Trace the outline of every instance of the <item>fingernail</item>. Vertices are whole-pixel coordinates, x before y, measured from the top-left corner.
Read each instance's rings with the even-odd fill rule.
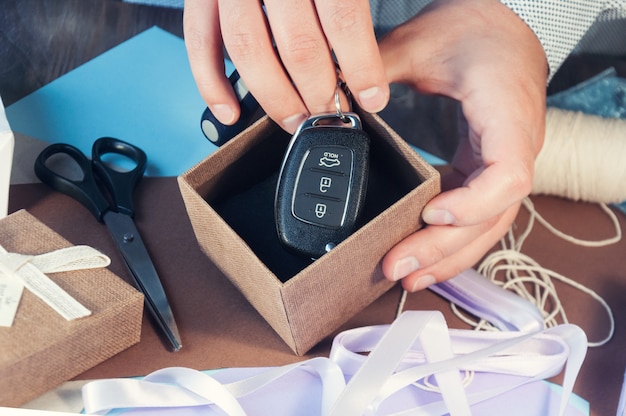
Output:
[[[429,210],[425,210],[423,214],[423,219],[426,223],[434,225],[447,225],[455,223],[455,218],[449,211],[440,209],[431,209]]]
[[[419,264],[418,260],[414,257],[410,256],[400,260],[395,263],[392,277],[393,281],[399,280],[405,277],[409,274],[419,269]]]
[[[295,132],[300,125],[307,117],[306,115],[302,114],[296,114],[291,116],[284,119],[283,119],[282,123],[285,128],[292,133]]]
[[[217,104],[211,107],[211,111],[216,118],[223,124],[228,125],[232,124],[234,122],[235,114],[231,107],[226,104]]]
[[[410,292],[414,292],[422,290],[427,288],[432,285],[436,283],[436,280],[434,276],[430,275],[424,275],[415,280],[412,287],[411,288]]]
[[[371,87],[371,88],[358,92],[359,104],[366,110],[372,112],[376,112],[380,111],[385,107],[386,103],[386,98],[381,88],[377,87]]]

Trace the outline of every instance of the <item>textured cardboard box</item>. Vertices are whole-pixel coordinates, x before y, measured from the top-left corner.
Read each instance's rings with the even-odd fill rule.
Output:
[[[13,325],[8,328],[0,327],[0,406],[17,407],[91,368],[114,355],[139,342],[143,312],[143,295],[106,268],[47,274],[50,278],[92,312],[90,316],[71,321],[67,321],[25,288]],[[7,251],[22,254],[41,254],[72,245],[23,209],[0,220],[0,243]]]
[[[201,248],[243,294],[296,354],[301,355],[393,286],[382,274],[380,262],[384,255],[393,245],[422,226],[421,212],[425,204],[440,191],[440,178],[438,172],[424,161],[376,115],[360,114],[365,129],[371,137],[370,174],[363,222],[356,232],[330,252],[313,262],[288,252],[279,243],[274,226],[273,203],[277,174],[290,137],[265,116],[224,146],[178,178],[180,189],[197,239]]]

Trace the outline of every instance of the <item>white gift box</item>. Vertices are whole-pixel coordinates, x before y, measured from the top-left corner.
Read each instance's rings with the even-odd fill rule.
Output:
[[[8,210],[8,198],[12,163],[14,147],[14,137],[7,120],[1,97],[0,98],[0,218],[6,217]]]

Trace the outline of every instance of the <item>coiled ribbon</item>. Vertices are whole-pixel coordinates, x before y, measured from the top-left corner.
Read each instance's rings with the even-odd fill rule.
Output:
[[[400,315],[392,324],[360,328],[341,333],[334,340],[329,358],[315,358],[298,363],[274,368],[242,369],[228,369],[209,374],[186,368],[166,368],[155,372],[142,379],[110,379],[90,382],[83,387],[83,400],[87,414],[106,414],[122,408],[125,415],[163,414],[167,411],[182,415],[197,415],[224,414],[236,416],[249,415],[326,415],[335,416],[358,415],[469,415],[474,405],[489,406],[489,400],[560,373],[565,366],[562,394],[553,412],[540,414],[566,414],[573,386],[587,349],[585,334],[579,327],[568,324],[534,333],[504,332],[480,332],[465,330],[449,330],[441,312],[407,311]],[[440,393],[425,392],[414,385],[416,381],[433,375]],[[530,401],[541,401],[544,397],[527,397],[518,395],[517,405],[522,402],[524,415],[532,415],[525,404]],[[461,371],[474,371],[477,378],[464,388]],[[292,408],[288,397],[299,397],[297,411]]]

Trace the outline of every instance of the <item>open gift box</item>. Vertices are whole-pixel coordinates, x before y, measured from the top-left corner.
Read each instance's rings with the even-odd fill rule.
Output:
[[[384,278],[380,264],[382,258],[392,246],[422,226],[421,212],[425,204],[440,191],[440,178],[438,172],[430,166],[376,115],[360,113],[364,129],[370,136],[370,171],[364,211],[357,231],[326,254],[314,261],[290,252],[281,245],[276,232],[274,216],[274,195],[281,162],[291,136],[265,116],[214,153],[178,178],[181,193],[197,239],[202,250],[224,273],[296,354],[302,355],[394,285]]]
[[[49,273],[48,277],[91,312],[89,316],[67,321],[39,298],[28,290],[24,290],[12,326],[0,328],[0,406],[17,407],[33,399],[139,342],[143,311],[143,295],[106,268],[96,268],[64,272]],[[69,242],[47,227],[26,211],[22,210],[0,220],[0,244],[7,252],[28,255],[37,255],[72,246]],[[0,302],[4,300],[0,292]]]

